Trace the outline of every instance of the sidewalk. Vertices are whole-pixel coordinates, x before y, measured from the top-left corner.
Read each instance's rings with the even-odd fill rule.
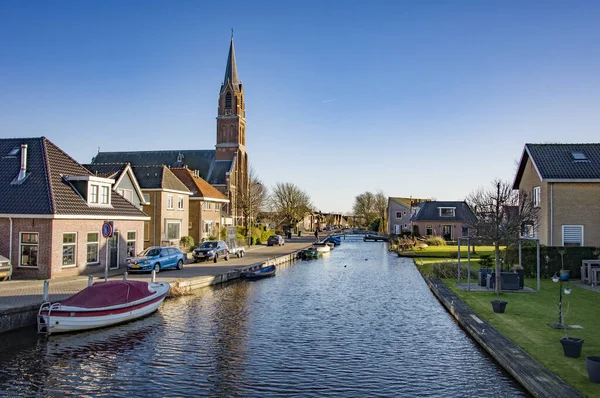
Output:
[[[157,281],[173,282],[205,276],[215,276],[266,261],[271,258],[287,255],[307,247],[314,241],[314,237],[295,237],[290,240],[286,240],[285,245],[268,247],[263,245],[253,246],[248,249],[242,259],[234,257],[227,261],[195,263],[191,262],[186,264],[183,270],[166,270],[155,275]],[[0,312],[41,305],[43,297],[43,280],[12,280],[0,282]],[[88,283],[88,274],[74,277],[52,279],[49,284],[49,301],[59,301],[76,293],[85,288]],[[123,265],[119,270],[110,270],[109,279],[122,279],[122,274],[126,269]],[[147,280],[151,279],[151,274],[144,273],[142,274],[128,274],[128,279],[135,280]],[[104,278],[104,271],[93,274],[94,280],[100,280]]]

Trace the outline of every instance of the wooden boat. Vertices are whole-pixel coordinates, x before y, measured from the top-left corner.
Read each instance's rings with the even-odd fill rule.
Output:
[[[321,256],[322,256],[322,252],[320,252],[313,248],[308,248],[310,249],[305,249],[301,251],[301,257],[304,259],[315,259]]]
[[[109,326],[130,321],[148,315],[157,310],[169,292],[170,286],[167,282],[147,282],[127,280],[97,282],[74,295],[59,303],[44,302],[38,312],[37,322],[38,332],[48,335],[59,333],[87,330]]]
[[[276,272],[276,267],[274,264],[269,266],[262,266],[258,268],[250,269],[242,272],[240,276],[249,279],[258,279],[267,277],[274,276]]]

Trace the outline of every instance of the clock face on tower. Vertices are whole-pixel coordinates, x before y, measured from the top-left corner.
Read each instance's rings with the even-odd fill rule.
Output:
[[[224,112],[225,115],[231,115],[231,109],[225,109]]]

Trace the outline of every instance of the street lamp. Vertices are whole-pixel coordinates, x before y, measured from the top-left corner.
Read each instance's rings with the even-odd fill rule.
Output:
[[[555,283],[559,283],[559,301],[558,308],[559,312],[558,319],[559,322],[556,326],[559,328],[565,328],[564,322],[564,318],[562,309],[562,305],[563,291],[565,295],[570,295],[571,291],[570,287],[566,286],[563,289],[563,280],[559,277],[558,272],[553,275],[552,280]]]

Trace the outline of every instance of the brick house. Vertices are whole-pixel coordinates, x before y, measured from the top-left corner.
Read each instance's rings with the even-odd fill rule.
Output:
[[[140,203],[144,212],[151,218],[144,223],[143,245],[145,249],[151,246],[179,246],[181,237],[188,235],[189,225],[189,197],[191,193],[183,183],[172,173],[168,167],[162,165],[146,166],[132,166],[128,163],[94,163],[85,165],[89,170],[100,175],[118,175],[129,166],[133,175],[133,185],[139,186],[143,199]]]
[[[551,246],[600,246],[600,144],[526,144],[519,165],[512,188],[525,192],[534,200],[534,206],[539,207],[538,223],[530,227],[530,234],[538,238],[541,244]]]
[[[454,240],[460,237],[469,237],[469,225],[473,223],[476,217],[466,202],[450,201],[428,201],[420,203],[411,219],[414,236],[440,236],[449,241]]]
[[[169,170],[188,188],[191,193],[189,200],[189,236],[193,237],[195,244],[212,236],[219,237],[222,224],[222,207],[228,204],[229,200],[223,194],[200,177],[197,171],[192,171],[187,168],[173,168]]]
[[[10,259],[14,268],[13,278],[51,278],[84,274],[104,271],[105,267],[117,269],[123,266],[128,250],[141,251],[144,222],[150,218],[113,189],[114,179],[96,176],[44,137],[0,139],[0,243],[0,254]],[[104,238],[101,232],[104,221],[112,221],[115,233],[109,238]]]

